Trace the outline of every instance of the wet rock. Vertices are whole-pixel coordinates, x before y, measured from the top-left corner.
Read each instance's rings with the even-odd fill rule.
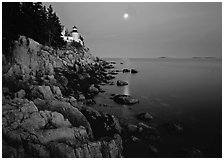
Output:
[[[179,135],[184,133],[184,128],[183,124],[179,123],[167,123],[165,124],[164,125],[165,129],[170,133],[172,134],[176,134]]]
[[[99,92],[104,93],[102,92],[107,92],[101,88],[99,88]]]
[[[78,100],[81,101],[85,100],[85,96],[83,94],[79,94],[78,96]]]
[[[130,72],[130,69],[123,69],[123,73]]]
[[[96,104],[95,100],[91,99],[87,99],[86,101],[86,105],[90,105],[88,106]]]
[[[119,80],[117,82],[117,86],[123,86],[128,85],[128,82],[123,81]]]
[[[144,135],[144,131],[147,135],[148,133],[153,134],[157,134],[155,135],[159,134],[159,132],[156,127],[148,125],[144,123],[140,122],[139,124],[138,122],[138,131],[139,133],[143,133]]]
[[[109,62],[112,64],[116,64],[117,63],[113,61]]]
[[[111,70],[107,73],[113,75],[117,75],[117,73],[118,75],[117,70]]]
[[[147,112],[145,113],[141,113],[136,116],[139,120],[147,121],[151,121],[153,118],[153,116]]]
[[[132,134],[137,132],[138,130],[138,126],[132,124],[128,124],[127,127],[126,127],[128,132]]]
[[[98,138],[106,136],[112,136],[117,133],[120,134],[121,132],[121,127],[117,118],[112,115],[100,113],[92,108],[82,108],[81,112],[82,112],[89,122],[90,124],[95,138]]]
[[[139,72],[135,69],[131,69],[131,73],[134,74]]]
[[[193,147],[188,147],[190,148],[184,148],[179,151],[176,155],[177,157],[182,158],[202,158],[203,157],[203,153],[198,149]]]
[[[88,90],[90,92],[88,93],[94,94],[98,94],[99,93],[99,89],[98,89],[92,85],[91,85]]]
[[[150,129],[151,126],[148,125],[144,123],[140,122],[139,124],[138,122],[138,127],[142,127],[144,129]]]
[[[135,143],[141,143],[141,139],[138,138],[134,136],[131,136],[131,141]]]
[[[109,80],[111,80],[115,78],[115,76],[110,75],[106,75],[106,79]]]
[[[26,92],[22,89],[20,90],[19,91],[15,93],[15,97],[20,98],[24,98],[26,94]]]
[[[114,82],[110,82],[107,84],[111,85],[114,85]]]
[[[134,104],[139,103],[139,100],[128,95],[115,95],[113,98],[114,101],[119,104],[126,105],[130,105]]]
[[[158,149],[154,146],[150,144],[147,146],[148,154],[151,156],[149,157],[153,157],[157,155],[158,153]]]

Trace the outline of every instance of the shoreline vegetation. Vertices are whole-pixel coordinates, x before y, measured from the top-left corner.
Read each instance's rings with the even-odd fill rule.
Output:
[[[60,23],[59,19],[51,6],[47,9],[40,3],[9,3],[3,2],[3,52],[2,59],[3,63],[2,70],[2,142],[2,158],[11,157],[23,158],[28,157],[44,158],[51,157],[61,158],[70,158],[77,157],[81,158],[90,157],[103,157],[108,158],[131,157],[166,157],[159,152],[162,140],[157,125],[147,125],[154,117],[149,113],[141,113],[135,116],[141,121],[137,124],[121,124],[117,118],[113,115],[95,110],[90,106],[96,103],[94,97],[101,92],[105,92],[101,87],[102,85],[117,85],[118,88],[128,84],[127,82],[119,81],[115,84],[111,80],[116,78],[116,74],[138,74],[139,71],[132,68],[125,68],[121,71],[114,68],[115,62],[109,62],[98,57],[94,57],[86,46],[66,45],[61,40],[60,35],[62,27]],[[186,148],[182,148],[172,155],[174,157],[203,157],[203,152],[193,146]],[[110,96],[117,104],[134,105],[140,101],[130,95],[119,95],[115,94]],[[184,133],[185,125],[178,123],[168,123],[164,125],[164,129],[171,134],[176,135],[180,135]],[[41,27],[42,19],[49,25],[43,25],[40,29],[34,27]],[[30,27],[30,23],[36,25]]]

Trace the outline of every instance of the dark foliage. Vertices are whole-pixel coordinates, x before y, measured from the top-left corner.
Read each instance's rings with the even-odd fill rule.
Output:
[[[82,48],[82,45],[79,43],[75,41],[73,41],[72,43],[71,41],[71,46],[72,46],[78,49]]]
[[[7,52],[10,47],[11,42],[16,39],[17,39],[18,35],[23,35],[32,38],[40,43],[45,45],[49,45],[55,47],[60,47],[64,45],[64,40],[60,37],[61,35],[62,27],[58,18],[51,5],[47,9],[43,6],[41,2],[34,3],[30,2],[22,2],[24,3],[16,2],[2,2],[2,22],[3,48],[3,52]]]

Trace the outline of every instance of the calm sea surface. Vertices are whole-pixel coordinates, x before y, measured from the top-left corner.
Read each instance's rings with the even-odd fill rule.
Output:
[[[190,147],[192,146],[200,149],[204,152],[206,156],[214,156],[221,152],[222,116],[222,63],[221,59],[179,59],[161,58],[157,59],[107,59],[107,60],[116,62],[115,69],[134,68],[140,72],[136,74],[124,73],[120,72],[113,81],[115,82],[115,85],[106,85],[101,87],[107,92],[99,94],[95,99],[97,103],[94,107],[99,110],[116,115],[122,123],[138,123],[139,121],[135,118],[136,114],[143,112],[149,112],[155,117],[151,123],[154,123],[160,125],[169,122],[178,122],[185,125],[185,134],[178,137],[173,137],[162,132],[163,144],[161,148],[161,154],[168,156],[169,152],[174,152],[177,148],[184,147]],[[131,106],[119,105],[109,98],[111,93],[118,94],[128,94],[140,100],[140,103]],[[116,80],[122,80],[127,81],[130,85],[120,87],[116,86]],[[107,108],[98,104],[108,104]]]

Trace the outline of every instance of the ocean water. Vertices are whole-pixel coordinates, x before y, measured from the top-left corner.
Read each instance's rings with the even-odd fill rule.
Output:
[[[184,134],[180,136],[173,136],[168,134],[161,128],[162,144],[160,148],[161,157],[172,157],[172,155],[178,148],[191,147],[195,147],[203,151],[205,157],[217,157],[221,155],[222,127],[222,63],[221,59],[182,59],[159,58],[155,59],[107,59],[107,60],[116,62],[115,69],[132,68],[136,69],[140,72],[136,74],[124,73],[120,72],[113,81],[114,81],[116,85],[106,85],[101,87],[107,92],[101,93],[95,98],[97,104],[92,106],[98,110],[113,114],[118,117],[122,124],[132,123],[134,124],[140,121],[136,118],[136,114],[144,112],[148,112],[152,114],[154,118],[151,123],[157,124],[159,126],[165,123],[180,123],[184,124]],[[128,94],[140,100],[140,103],[131,106],[121,105],[117,104],[110,99],[110,94]],[[116,80],[123,80],[129,83],[129,85],[118,87],[116,84]],[[106,104],[106,107],[101,104]]]

